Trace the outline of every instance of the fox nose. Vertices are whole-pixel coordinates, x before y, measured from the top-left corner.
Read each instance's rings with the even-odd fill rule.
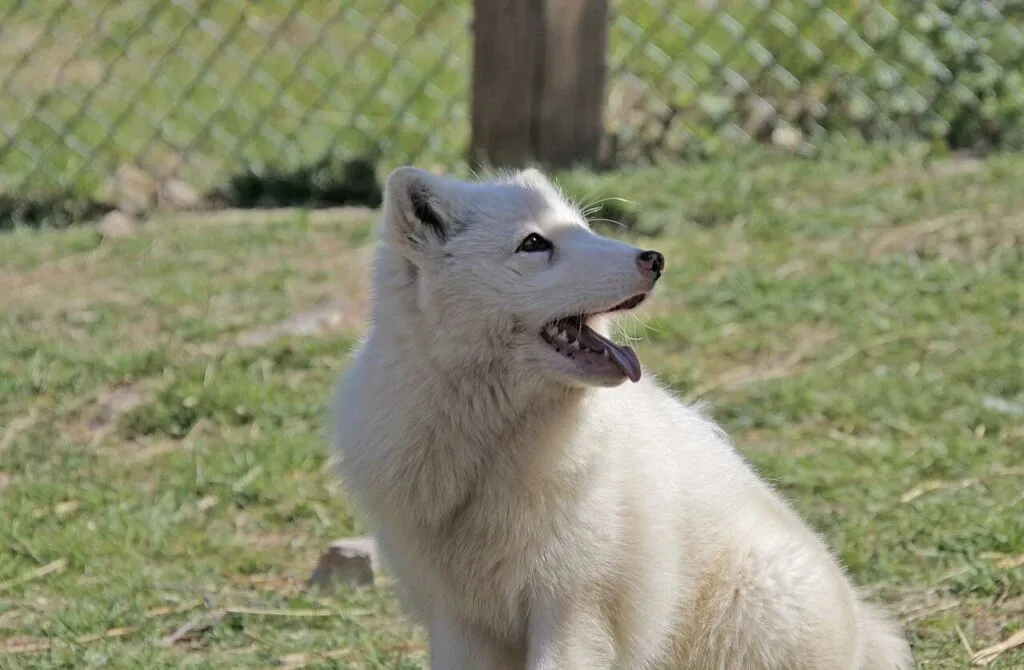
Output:
[[[637,264],[640,270],[644,275],[649,276],[656,280],[660,278],[665,265],[665,260],[663,255],[656,251],[648,250],[640,253],[637,258]]]

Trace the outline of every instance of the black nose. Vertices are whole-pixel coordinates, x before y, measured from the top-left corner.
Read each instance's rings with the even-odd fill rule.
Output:
[[[637,258],[637,263],[642,272],[646,274],[653,275],[655,279],[660,278],[665,265],[665,260],[663,255],[656,251],[648,250],[640,253]]]

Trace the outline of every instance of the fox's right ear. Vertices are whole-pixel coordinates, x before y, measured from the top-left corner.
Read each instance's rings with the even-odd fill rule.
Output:
[[[391,173],[385,183],[385,201],[386,233],[392,243],[404,248],[415,255],[423,252],[432,246],[439,246],[455,234],[458,221],[450,191],[453,186],[443,179],[421,169],[413,167],[400,167]]]

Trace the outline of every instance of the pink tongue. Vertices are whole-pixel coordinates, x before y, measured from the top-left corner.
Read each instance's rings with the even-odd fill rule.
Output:
[[[584,325],[580,332],[579,338],[582,344],[591,349],[602,349],[608,352],[610,358],[621,371],[633,382],[637,382],[641,377],[641,369],[639,360],[633,349],[627,345],[618,345],[599,334],[588,326]]]

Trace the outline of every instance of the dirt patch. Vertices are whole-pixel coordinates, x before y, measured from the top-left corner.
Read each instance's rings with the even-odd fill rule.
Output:
[[[129,443],[134,448],[125,454],[123,449],[119,451],[119,457],[124,458],[125,462],[133,465],[140,464],[146,464],[153,460],[168,454],[181,451],[186,451],[191,447],[191,443],[180,440],[163,439],[156,442],[135,442]]]
[[[889,253],[909,251],[917,245],[922,238],[937,233],[945,228],[962,223],[969,216],[968,212],[961,210],[943,216],[938,218],[921,221],[910,224],[894,227],[876,236],[871,242],[869,250],[869,255],[876,258]]]
[[[353,331],[361,330],[364,323],[361,314],[354,313],[343,306],[336,304],[298,313],[278,323],[246,332],[238,336],[237,343],[242,346],[264,346],[284,337],[322,335],[330,332]]]
[[[951,157],[953,158],[933,162],[929,167],[930,173],[936,176],[943,177],[953,177],[968,174],[973,174],[984,172],[988,169],[984,160],[973,156],[962,155]]]
[[[929,589],[906,593],[899,601],[899,606],[898,610],[900,618],[905,624],[915,624],[949,611],[958,610],[966,606],[961,599],[947,593],[940,592]]]
[[[146,402],[151,394],[142,384],[126,384],[102,393],[92,410],[88,413],[87,424],[87,430],[90,444],[95,444],[101,441],[116,431],[121,419],[133,410]]]
[[[9,448],[20,435],[29,430],[37,424],[40,418],[39,412],[33,409],[27,414],[12,421],[0,436],[0,453]]]
[[[295,312],[277,323],[259,326],[246,331],[237,336],[236,343],[242,346],[264,346],[284,337],[295,336],[320,336],[340,333],[360,336],[366,329],[369,306],[368,278],[370,258],[369,248],[356,251],[340,250],[335,254],[321,254],[302,264],[303,278],[289,294],[289,304],[301,305],[313,297],[326,293],[329,297],[326,303]],[[250,271],[260,272],[257,267]]]
[[[0,284],[6,288],[0,294],[0,310],[29,307],[42,314],[51,314],[76,303],[92,304],[101,301],[128,304],[138,304],[142,299],[126,291],[124,281],[116,278],[98,276],[94,268],[102,266],[102,262],[73,262],[69,259],[55,264],[44,264],[30,271],[0,273]]]
[[[988,643],[995,642],[1002,638],[1013,624],[1024,620],[1024,595],[1004,600],[980,611],[975,621],[978,638]]]
[[[180,304],[171,316],[152,308],[151,297],[174,279],[161,271],[150,271],[119,260],[107,244],[88,252],[43,262],[30,269],[0,272],[0,311],[22,312],[21,320],[28,331],[46,340],[74,341],[80,346],[109,346],[112,338],[125,350],[150,349],[157,341],[163,346],[188,348],[173,325],[186,318],[203,323],[215,333],[205,344],[222,351],[224,347],[263,345],[288,335],[305,336],[336,332],[357,336],[365,330],[368,297],[367,280],[372,247],[359,245],[365,241],[366,212],[349,209],[311,214],[315,226],[294,246],[271,245],[249,248],[233,234],[212,250],[187,246],[180,262],[186,263],[192,254],[208,265],[209,284],[188,301]],[[188,215],[207,229],[220,217],[230,224],[253,220],[252,212]],[[91,326],[102,309],[119,315],[116,332]],[[164,228],[156,229],[151,222],[141,225],[139,235],[163,237]],[[352,236],[337,227],[337,221],[353,221]],[[282,315],[282,304],[292,313],[278,324],[267,322]],[[268,219],[286,219],[286,213],[257,213]],[[168,219],[172,231],[185,217]],[[277,289],[267,289],[268,282],[276,283]]]
[[[972,212],[960,210],[942,216],[888,229],[880,234],[873,232],[865,235],[870,257],[877,258],[892,254],[913,254],[923,258],[940,258],[947,261],[969,263],[986,262],[997,250],[1004,249],[1024,250],[1024,224],[1020,217],[1002,212]]]
[[[268,591],[287,596],[295,596],[307,590],[305,581],[293,576],[277,574],[248,574],[244,575],[238,574],[236,575],[228,575],[228,579],[234,583],[245,588],[249,591]]]
[[[97,447],[118,431],[121,420],[133,410],[151,400],[153,394],[152,383],[144,381],[122,384],[98,391],[94,397],[69,413],[64,431],[92,447]]]
[[[301,216],[306,216],[309,223],[313,225],[325,225],[350,224],[362,226],[372,221],[377,215],[379,211],[365,207],[343,206],[310,210],[298,208],[252,209],[239,209],[231,208],[213,211],[177,214],[165,217],[157,215],[153,220],[154,225],[182,225],[186,226],[203,225],[262,225],[287,222]]]
[[[832,329],[805,326],[794,329],[792,341],[796,344],[786,352],[764,357],[752,363],[736,366],[720,373],[693,391],[694,396],[701,396],[712,390],[721,389],[732,391],[744,388],[761,382],[793,376],[804,369],[806,361],[813,358],[821,348],[839,336],[838,332]]]

